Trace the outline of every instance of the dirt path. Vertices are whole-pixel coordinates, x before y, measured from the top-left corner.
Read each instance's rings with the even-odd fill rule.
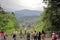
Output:
[[[21,38],[19,37],[21,36],[17,36],[17,40],[27,40],[26,37],[25,35],[23,38]],[[8,35],[7,40],[13,40],[12,36],[9,36]],[[45,38],[45,40],[51,40],[51,38]],[[1,40],[1,37],[0,39]],[[32,39],[31,38],[31,40],[32,40]]]

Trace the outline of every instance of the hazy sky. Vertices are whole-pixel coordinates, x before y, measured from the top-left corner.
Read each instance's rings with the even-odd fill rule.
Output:
[[[34,10],[43,10],[43,6],[46,5],[41,2],[44,0],[0,0],[0,3],[2,7],[6,10],[11,11],[21,10],[25,9]]]

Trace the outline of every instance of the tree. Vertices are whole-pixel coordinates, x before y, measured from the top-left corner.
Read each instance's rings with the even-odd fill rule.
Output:
[[[0,9],[0,31],[12,32],[14,30],[18,30],[19,26],[19,25],[15,17],[14,12],[10,13],[9,12],[5,12],[1,6]]]
[[[6,26],[9,21],[8,18],[8,14],[6,12],[5,13],[1,7],[0,6],[1,11],[0,12],[0,31],[3,30],[5,30]]]
[[[59,11],[60,10],[60,0],[47,0],[48,1],[48,5],[47,8],[45,8],[44,13],[41,14],[44,14],[44,17],[42,17],[43,19],[41,21],[44,20],[44,22],[43,23],[47,24],[45,25],[45,28],[50,30],[55,30],[56,31],[60,29],[60,11]],[[46,25],[48,25],[47,27]],[[48,27],[49,25],[50,27]],[[48,21],[49,21],[49,24]],[[45,14],[44,13],[45,13]],[[45,22],[46,22],[46,23]],[[50,26],[51,25],[51,26]]]

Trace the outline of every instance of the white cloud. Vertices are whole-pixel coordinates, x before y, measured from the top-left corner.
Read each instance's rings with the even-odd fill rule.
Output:
[[[24,9],[37,10],[43,10],[43,5],[45,4],[42,4],[42,0],[0,0],[0,3],[3,8],[9,10],[20,10]]]

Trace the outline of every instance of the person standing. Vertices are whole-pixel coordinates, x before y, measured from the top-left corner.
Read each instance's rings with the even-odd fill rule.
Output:
[[[1,31],[0,33],[0,40],[1,40]]]
[[[55,33],[52,33],[52,40],[57,40],[56,37]]]
[[[31,32],[31,39],[34,40],[34,32]]]
[[[27,36],[27,40],[30,40],[30,33],[28,31]]]
[[[45,40],[45,33],[43,29],[42,31],[41,40]]]
[[[13,39],[16,40],[16,36],[17,32],[15,31],[11,34],[13,34]]]
[[[0,35],[1,36],[1,40],[6,40],[7,38],[6,36],[6,32],[2,31]]]
[[[37,40],[37,32],[35,30],[34,35],[34,40]]]
[[[41,32],[39,32],[38,36],[38,40],[41,40]]]
[[[23,32],[22,34],[22,30],[20,30],[20,38],[22,38]]]
[[[59,40],[59,35],[60,34],[56,33],[56,39]]]
[[[0,33],[0,38],[1,36],[1,31]]]

